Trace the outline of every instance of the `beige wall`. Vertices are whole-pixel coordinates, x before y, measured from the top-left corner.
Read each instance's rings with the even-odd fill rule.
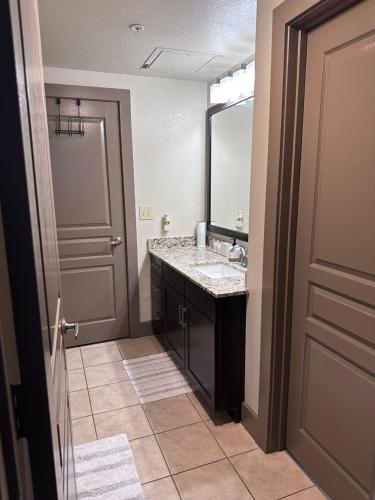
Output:
[[[263,251],[265,216],[266,170],[267,170],[270,92],[271,63],[272,23],[272,10],[282,2],[278,0],[262,0],[257,3],[255,69],[255,82],[254,99],[252,168],[251,173],[249,229],[249,259],[248,286],[251,291],[249,296],[247,312],[246,345],[245,401],[254,412],[258,414],[259,383],[260,353],[262,285]]]
[[[134,163],[136,210],[138,220],[138,206],[141,204],[154,205],[154,220],[137,221],[138,265],[140,280],[141,321],[145,322],[151,319],[150,275],[146,244],[147,238],[161,236],[161,218],[166,211],[170,214],[172,222],[170,235],[194,235],[196,222],[204,218],[205,210],[205,114],[207,107],[207,84],[200,82],[161,78],[144,77],[47,67],[45,71],[45,83],[53,83],[124,89],[130,89],[132,114],[133,159]]]

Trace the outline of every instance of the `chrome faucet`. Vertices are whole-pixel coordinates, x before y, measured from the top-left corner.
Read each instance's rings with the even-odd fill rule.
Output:
[[[232,245],[229,250],[228,255],[228,260],[231,262],[239,262],[240,266],[247,267],[248,259],[247,253],[247,249],[236,243],[236,239],[234,239]]]

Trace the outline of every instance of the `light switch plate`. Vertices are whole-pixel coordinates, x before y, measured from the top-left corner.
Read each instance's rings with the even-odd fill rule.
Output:
[[[153,220],[154,218],[153,210],[153,206],[149,205],[140,205],[139,208],[139,219],[142,220]]]

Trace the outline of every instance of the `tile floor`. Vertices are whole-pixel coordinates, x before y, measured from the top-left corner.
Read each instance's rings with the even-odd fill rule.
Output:
[[[68,373],[74,445],[122,433],[127,433],[143,488],[147,500],[209,500],[240,500],[244,499],[267,500],[286,498],[293,500],[318,500],[326,498],[286,452],[265,455],[241,424],[234,424],[225,414],[219,413],[214,414],[201,403],[194,393],[190,393],[146,404],[141,405],[122,364],[122,360],[163,352],[163,348],[155,336],[136,339],[126,339],[70,349],[67,352]]]

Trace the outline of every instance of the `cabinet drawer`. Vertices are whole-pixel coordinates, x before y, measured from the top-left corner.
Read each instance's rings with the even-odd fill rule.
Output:
[[[185,287],[185,298],[189,301],[197,308],[209,317],[213,321],[215,321],[216,301],[214,297],[209,294],[199,287],[187,280]]]
[[[165,281],[169,284],[176,290],[182,294],[184,294],[184,277],[176,271],[167,265],[163,264],[163,276]]]

